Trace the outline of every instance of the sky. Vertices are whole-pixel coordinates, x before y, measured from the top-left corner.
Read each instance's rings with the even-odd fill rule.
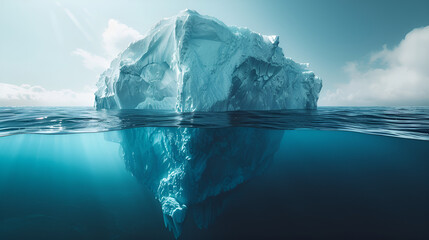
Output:
[[[284,54],[298,62],[310,63],[310,68],[324,81],[319,100],[319,106],[404,106],[429,105],[429,1],[376,1],[302,0],[284,1],[228,0],[206,1],[198,0],[180,1],[176,0],[138,1],[127,0],[121,1],[80,0],[68,1],[38,0],[0,0],[0,106],[92,106],[98,75],[106,69],[112,59],[131,42],[142,38],[149,29],[163,18],[172,16],[184,9],[193,9],[204,15],[214,16],[228,25],[242,26],[266,35],[279,35]]]

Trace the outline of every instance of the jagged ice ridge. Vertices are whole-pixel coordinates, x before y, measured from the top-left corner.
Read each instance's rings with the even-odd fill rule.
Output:
[[[95,94],[96,108],[119,109],[157,109],[174,110],[183,112],[198,111],[268,110],[312,108],[316,108],[319,93],[322,85],[320,79],[307,69],[308,64],[300,64],[284,57],[282,50],[279,46],[279,37],[262,35],[243,28],[227,26],[215,18],[201,15],[194,11],[186,10],[175,16],[161,21],[143,38],[133,43],[112,62],[110,67],[101,75],[97,84],[98,89]]]

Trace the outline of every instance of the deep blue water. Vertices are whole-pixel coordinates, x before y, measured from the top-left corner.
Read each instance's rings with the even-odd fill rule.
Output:
[[[251,112],[181,115],[166,112],[157,116],[151,113],[118,112],[114,113],[77,109],[26,109],[2,108],[0,112],[0,163],[0,239],[174,239],[173,234],[165,228],[160,205],[150,190],[132,175],[120,150],[120,144],[110,140],[103,131],[124,132],[147,126],[159,128],[208,127],[214,132],[227,128],[256,128],[273,133],[284,132],[279,148],[267,169],[236,188],[217,197],[222,200],[222,212],[207,229],[199,229],[190,218],[185,220],[181,239],[411,239],[429,239],[429,173],[428,108],[375,108],[357,109],[331,108],[308,112],[277,112],[265,113]]]

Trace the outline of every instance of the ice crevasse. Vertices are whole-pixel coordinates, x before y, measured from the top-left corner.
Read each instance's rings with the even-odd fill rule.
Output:
[[[171,110],[182,112],[206,111],[265,110],[294,109],[312,109],[317,107],[318,95],[322,86],[321,80],[312,72],[308,70],[308,65],[297,63],[283,55],[278,36],[266,36],[253,32],[246,28],[228,26],[213,17],[205,16],[191,10],[186,10],[173,17],[162,20],[149,31],[144,38],[133,43],[113,60],[109,68],[101,75],[97,84],[98,89],[95,94],[95,105],[97,109],[148,109]],[[218,211],[209,203],[211,199],[260,173],[269,165],[278,149],[283,135],[282,131],[271,131],[253,128],[208,129],[202,128],[151,128],[129,129],[105,134],[107,139],[120,143],[123,159],[129,171],[152,191],[161,204],[166,226],[178,237],[182,231],[182,226],[186,218],[192,215],[197,225],[205,228]]]
[[[216,19],[208,16],[203,16],[192,10],[186,10],[173,17],[162,20],[149,31],[144,38],[133,43],[112,62],[109,69],[102,73],[97,84],[98,89],[95,94],[96,108],[101,109],[157,109],[174,110],[182,112],[199,111],[266,110],[316,108],[319,93],[322,85],[320,79],[307,69],[309,64],[301,64],[284,57],[282,50],[279,46],[279,37],[262,35],[243,28],[228,26]]]

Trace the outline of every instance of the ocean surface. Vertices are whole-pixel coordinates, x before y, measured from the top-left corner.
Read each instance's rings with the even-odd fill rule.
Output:
[[[317,110],[251,111],[207,113],[178,113],[165,111],[121,110],[96,111],[90,108],[0,108],[0,239],[175,239],[173,234],[165,227],[160,203],[132,167],[125,151],[137,152],[140,145],[149,150],[153,143],[136,138],[127,144],[114,136],[133,136],[148,130],[173,133],[182,129],[199,130],[199,139],[204,141],[204,137],[221,141],[237,138],[233,148],[221,148],[240,153],[240,144],[255,144],[254,149],[265,147],[243,138],[250,136],[280,136],[273,158],[264,170],[231,190],[216,197],[221,203],[218,215],[208,227],[200,229],[190,216],[186,217],[180,239],[429,239],[429,108],[425,107],[321,107]],[[197,150],[204,156],[206,149]],[[229,152],[218,153],[228,156]]]

